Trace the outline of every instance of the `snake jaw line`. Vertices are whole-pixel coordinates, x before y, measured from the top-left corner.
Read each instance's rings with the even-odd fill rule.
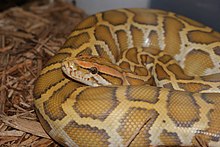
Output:
[[[99,86],[101,85],[97,83],[103,83],[101,82],[96,81],[101,79],[99,78],[95,78],[94,76],[98,74],[94,74],[89,72],[86,72],[88,73],[80,71],[78,67],[77,69],[78,65],[77,67],[72,60],[68,61],[64,61],[61,66],[64,73],[66,75],[72,79],[80,82],[87,85],[95,87]]]

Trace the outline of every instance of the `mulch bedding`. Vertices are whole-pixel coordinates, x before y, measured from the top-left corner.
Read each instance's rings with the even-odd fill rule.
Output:
[[[34,104],[33,106],[34,98],[32,93],[34,86],[34,84],[42,68],[50,57],[54,56],[64,42],[66,37],[70,34],[76,24],[78,24],[86,15],[84,11],[67,2],[65,2],[60,0],[51,2],[33,1],[21,7],[13,7],[0,13],[0,146],[8,146],[12,147],[29,146],[37,147],[44,146],[58,146],[44,131],[39,123],[34,110]]]

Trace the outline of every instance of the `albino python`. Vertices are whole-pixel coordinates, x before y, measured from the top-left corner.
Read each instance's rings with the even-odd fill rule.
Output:
[[[171,146],[220,146],[220,34],[210,28],[188,18],[169,12],[157,10],[135,9],[118,9],[95,14],[87,18],[77,25],[60,50],[55,56],[51,58],[41,72],[34,89],[36,112],[43,127],[50,136],[59,143],[65,146],[139,146],[156,146],[160,145]]]

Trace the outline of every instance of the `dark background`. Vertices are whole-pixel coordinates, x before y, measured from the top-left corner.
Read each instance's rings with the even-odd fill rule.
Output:
[[[215,30],[219,32],[220,32],[220,0],[147,0],[150,1],[150,8],[160,9],[174,12],[183,15],[192,19],[200,22],[206,25],[211,27]],[[0,0],[0,11],[2,11],[11,7],[15,6],[19,6],[31,1],[35,1],[33,0]],[[73,0],[73,4],[74,3],[76,2]],[[126,3],[126,0],[123,2]],[[47,1],[49,0],[46,0],[43,2]]]

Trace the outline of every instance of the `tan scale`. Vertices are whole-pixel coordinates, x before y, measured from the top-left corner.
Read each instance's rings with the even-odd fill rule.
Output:
[[[86,19],[82,22],[81,21],[80,25],[76,26],[75,30],[76,29],[77,30],[78,29],[79,30],[84,29],[88,29],[95,25],[98,21],[96,17],[97,16],[92,16]]]
[[[155,31],[151,31],[149,35],[149,40],[148,45],[151,44],[149,45],[155,48],[160,48],[159,42],[158,38],[159,40],[158,35]]]
[[[122,25],[126,23],[127,21],[127,15],[125,13],[118,11],[106,11],[108,12],[103,12],[103,20],[107,21],[108,22],[113,25]]]
[[[136,22],[141,24],[152,25],[156,25],[158,24],[157,20],[157,16],[153,11],[153,13],[149,11],[147,14],[142,12],[145,12],[145,10],[139,9],[134,9],[130,11],[135,13],[135,16],[133,18],[135,23]]]
[[[189,127],[193,126],[194,123],[200,120],[199,112],[200,106],[197,105],[194,99],[191,95],[192,94],[187,93],[179,94],[180,93],[173,91],[175,92],[170,92],[168,100],[168,116],[169,114],[171,118],[176,124],[176,126]],[[184,102],[184,107],[182,106],[181,105],[182,102]],[[183,114],[182,111],[189,112]],[[179,108],[177,107],[181,107],[181,111]]]
[[[73,36],[71,37],[65,42],[64,47],[78,48],[85,43],[89,42],[90,38],[88,33],[82,33],[76,36]],[[74,44],[71,43],[74,42]]]
[[[190,31],[192,32],[188,32],[187,37],[188,35],[189,40],[195,43],[208,44],[216,42],[218,42],[220,38],[220,34],[219,34],[215,32],[211,32],[195,31]]]
[[[178,146],[207,146],[220,147],[220,83],[219,79],[220,71],[220,35],[210,28],[188,18],[169,12],[158,10],[136,9],[120,9],[107,11],[90,16],[77,25],[62,47],[58,54],[51,58],[43,69],[35,85],[34,91],[36,112],[43,127],[50,136],[59,143],[64,146],[151,146],[169,146],[173,145]],[[101,70],[94,68],[87,68],[87,63],[82,69],[81,65],[68,65],[68,73],[64,69],[64,64],[68,61],[78,59],[83,56],[93,56],[97,58],[104,58],[109,62],[113,63],[114,66],[100,64]],[[83,78],[89,83],[91,79],[97,82],[102,78],[94,80],[98,75],[103,78],[97,87],[89,86],[72,79],[72,76],[79,76],[76,78]],[[117,66],[121,68],[121,72],[116,74],[109,70],[104,69],[113,69]],[[109,82],[105,81],[120,81],[115,83],[121,83],[124,85],[103,85]],[[92,77],[84,77],[83,72]]]
[[[107,27],[109,26],[100,25],[98,26],[97,26],[95,30],[95,34],[94,34],[96,39],[104,42],[112,49],[112,53],[114,57],[118,57],[119,56],[118,49],[118,48],[114,39],[112,36],[110,28]]]
[[[164,131],[160,134],[160,138],[163,143],[168,145],[169,146],[174,146],[180,144],[181,144],[181,142],[177,135],[177,133],[173,132],[167,132],[167,130],[162,130]]]
[[[166,46],[164,50],[166,52],[170,54],[170,55],[174,55],[179,54],[181,45],[182,43],[180,34],[178,32],[182,31],[182,30],[184,26],[181,22],[174,18],[170,17],[166,17],[164,21],[165,38],[165,42]],[[172,24],[176,26],[176,27],[171,26],[173,25],[169,25],[167,24]]]
[[[186,58],[185,65],[185,70],[186,74],[191,75],[201,75],[206,72],[206,70],[210,68],[210,69],[214,67],[213,61],[211,60],[210,55],[206,52],[198,50],[191,50],[193,51],[189,52],[185,58]],[[193,59],[193,63],[192,61]]]
[[[118,40],[119,46],[121,50],[122,51],[126,50],[128,47],[128,37],[125,31],[124,30],[120,30],[116,32],[116,33]]]
[[[182,89],[187,90],[185,91],[197,92],[210,89],[211,87],[211,86],[199,83],[195,83],[191,82],[192,83],[178,83],[179,87]]]
[[[144,39],[144,31],[143,33],[141,29],[131,25],[131,28],[130,28],[133,41],[133,46],[137,46],[135,47],[140,46],[141,46],[141,43],[142,45],[144,41],[143,37]]]

